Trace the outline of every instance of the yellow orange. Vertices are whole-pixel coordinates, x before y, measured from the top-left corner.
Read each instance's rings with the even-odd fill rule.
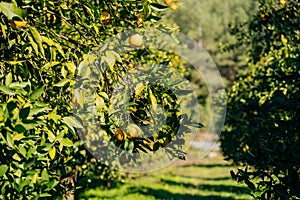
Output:
[[[110,19],[110,14],[109,13],[104,11],[105,12],[102,12],[100,19],[103,21]]]
[[[134,34],[130,36],[129,41],[129,45],[132,47],[138,47],[142,46],[143,42],[143,37],[141,35],[137,34]]]
[[[131,125],[128,129],[128,134],[129,132],[128,139],[133,139],[138,137],[138,129],[132,126]]]
[[[178,5],[177,4],[173,4],[169,7],[172,8],[170,9],[174,11],[178,9]]]
[[[164,0],[164,2],[166,5],[170,5],[171,4],[173,0]]]
[[[280,3],[282,6],[286,4],[286,0],[280,0]]]
[[[178,62],[180,61],[180,57],[177,55],[175,55],[174,58],[175,61]]]
[[[118,128],[115,132],[115,138],[119,141],[125,141],[127,139],[127,135],[123,130],[119,129]]]

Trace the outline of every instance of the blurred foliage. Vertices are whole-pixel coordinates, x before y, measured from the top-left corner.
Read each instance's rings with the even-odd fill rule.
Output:
[[[95,1],[88,0],[82,1],[47,1],[17,0],[17,1],[0,1],[0,135],[0,184],[1,194],[0,199],[34,199],[47,198],[52,199],[60,197],[79,187],[88,187],[91,178],[106,179],[111,179],[120,177],[117,172],[95,159],[85,148],[77,133],[76,129],[83,128],[81,122],[72,115],[72,107],[81,104],[74,99],[73,87],[76,83],[75,78],[81,71],[86,71],[77,67],[84,59],[89,57],[88,53],[108,38],[127,29],[153,27],[160,18],[162,11],[169,7],[155,0],[125,1],[121,0]],[[144,98],[149,102],[153,102],[162,89],[152,86],[145,90]],[[107,62],[111,71],[109,81],[114,81],[114,77],[118,71],[113,69],[115,63]],[[169,53],[157,62],[173,62],[174,54]],[[123,64],[128,68],[132,59],[140,52],[135,52],[132,57],[127,58],[128,62]],[[103,100],[99,89],[99,97],[95,104]],[[157,55],[153,55],[145,59],[153,59]],[[105,90],[106,85],[101,85],[100,89]],[[175,118],[179,120],[180,116],[176,114]],[[150,98],[150,90],[154,96]],[[171,100],[173,106],[177,103]],[[111,134],[112,141],[116,140]]]
[[[240,182],[245,182],[250,188],[254,189],[253,196],[259,199],[300,199],[300,137],[299,133],[300,109],[300,92],[299,43],[300,37],[299,22],[300,16],[299,9],[300,3],[296,0],[265,1],[259,0],[259,10],[253,14],[250,21],[241,29],[236,29],[236,34],[239,39],[238,43],[245,43],[248,47],[248,66],[246,70],[234,83],[228,95],[228,108],[227,123],[221,138],[221,145],[225,157],[244,167],[235,172],[231,172],[233,178]]]
[[[227,84],[231,84],[234,79],[237,72],[239,70],[246,64],[245,59],[245,46],[240,46],[234,49],[227,47],[235,41],[235,39],[231,32],[232,28],[236,25],[246,22],[251,14],[255,10],[256,6],[255,2],[251,0],[242,1],[236,0],[213,0],[209,1],[201,0],[181,0],[177,10],[169,13],[163,17],[164,20],[180,27],[180,31],[197,41],[205,48],[215,61],[223,77]],[[196,78],[196,83],[201,84],[200,78]]]

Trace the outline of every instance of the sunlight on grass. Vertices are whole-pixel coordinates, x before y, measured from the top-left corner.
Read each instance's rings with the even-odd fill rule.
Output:
[[[179,166],[171,166],[156,172],[147,174],[131,175],[125,183],[117,183],[116,187],[110,189],[106,189],[102,187],[94,188],[84,192],[82,194],[80,199],[96,200],[97,199],[136,199],[140,200],[163,199],[210,199],[214,200],[223,199],[251,199],[248,188],[244,185],[238,184],[231,179],[229,172],[233,168],[224,162],[220,157],[216,159],[206,159],[204,163]]]

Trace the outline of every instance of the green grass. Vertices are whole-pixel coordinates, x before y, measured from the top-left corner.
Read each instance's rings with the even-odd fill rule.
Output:
[[[192,163],[184,165],[179,165],[171,166],[161,170],[151,173],[135,175],[136,176],[130,175],[125,181],[125,183],[117,183],[115,187],[110,189],[106,189],[100,186],[95,188],[84,191],[81,195],[80,199],[96,200],[101,199],[124,199],[136,200],[166,199],[187,200],[200,199],[209,200],[207,199],[216,200],[249,199],[251,199],[248,188],[243,184],[238,184],[232,180],[229,174],[230,170],[234,169],[220,157],[212,159],[205,159],[200,163]]]

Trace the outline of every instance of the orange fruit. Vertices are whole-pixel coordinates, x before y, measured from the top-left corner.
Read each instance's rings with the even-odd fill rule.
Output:
[[[103,22],[105,20],[109,20],[110,18],[110,14],[109,13],[104,11],[104,13],[103,11],[100,18]]]
[[[177,55],[175,55],[174,58],[175,61],[178,62],[180,61],[180,57]]]
[[[123,130],[119,129],[118,128],[115,132],[115,138],[119,141],[125,141],[127,139],[127,135]]]
[[[128,139],[133,139],[138,137],[138,129],[132,126],[131,125],[128,129],[128,134],[129,132]]]
[[[170,9],[174,11],[178,9],[178,5],[177,4],[173,4],[169,7],[172,8]]]
[[[142,36],[138,34],[134,34],[130,36],[129,41],[129,45],[132,47],[138,47],[142,46],[143,42],[143,36]]]
[[[286,3],[286,0],[280,0],[280,3],[283,7]]]
[[[164,2],[166,5],[170,5],[171,4],[173,0],[164,0]]]
[[[248,144],[247,146],[246,144],[242,149],[243,152],[247,152],[249,148]]]

